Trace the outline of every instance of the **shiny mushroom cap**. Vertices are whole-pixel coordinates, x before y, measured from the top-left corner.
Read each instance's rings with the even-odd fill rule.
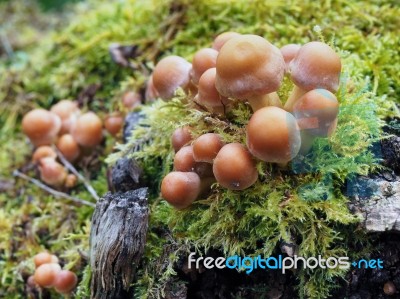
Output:
[[[331,133],[332,127],[339,113],[339,104],[335,95],[329,91],[324,89],[316,89],[308,92],[299,99],[296,103],[293,110],[299,126],[301,130],[306,130],[307,133],[314,136],[326,137]]]
[[[55,263],[48,263],[40,265],[35,271],[34,276],[34,278],[35,282],[40,286],[45,288],[49,288],[53,286],[57,275],[57,273],[61,271],[61,268],[59,264]]]
[[[102,127],[102,122],[100,118],[96,114],[92,112],[88,112],[81,115],[77,120],[72,126],[71,131],[72,136],[78,144],[84,147],[93,147],[97,145],[101,142],[103,138]]]
[[[280,48],[280,50],[284,59],[286,65],[286,69],[288,72],[290,62],[292,61],[297,54],[301,47],[300,45],[296,44],[289,44]]]
[[[43,109],[34,109],[29,112],[23,117],[22,124],[22,130],[35,146],[46,145],[50,145],[56,138],[61,128],[61,120],[58,115]]]
[[[78,280],[76,274],[71,271],[67,270],[60,270],[56,275],[53,285],[55,289],[58,293],[64,294],[68,294],[69,293],[76,287]]]
[[[190,72],[191,78],[193,83],[197,85],[199,82],[199,80],[203,73],[207,70],[211,68],[215,67],[218,54],[218,53],[219,52],[214,49],[208,48],[203,48],[196,52],[193,58],[192,63],[192,68]]]
[[[213,162],[213,173],[218,183],[224,187],[233,190],[243,190],[251,186],[257,181],[258,175],[255,162],[244,145],[237,143],[230,143],[221,148]]]
[[[243,35],[229,39],[221,49],[217,58],[216,71],[216,87],[220,94],[226,97],[230,97],[240,99],[245,99],[274,92],[279,89],[285,70],[285,62],[279,49],[274,46],[262,37],[255,35]]]
[[[161,188],[161,192],[162,196],[167,202],[173,206],[178,209],[182,209],[186,208],[192,204],[196,200],[199,195],[201,191],[201,182],[200,178],[196,173],[192,172],[182,172],[174,171],[165,176],[162,181]]]
[[[121,131],[124,124],[124,120],[123,116],[119,113],[114,113],[106,117],[104,124],[106,129],[112,136],[116,136]]]
[[[194,160],[193,151],[193,147],[191,146],[184,146],[175,154],[174,161],[174,169],[177,171],[187,172],[191,172],[195,171],[195,167],[196,161]]]
[[[296,56],[289,65],[291,77],[294,83],[300,88],[307,91],[314,89],[321,88],[326,89],[332,92],[336,92],[339,86],[339,82],[341,70],[341,60],[338,54],[327,44],[320,42],[309,42],[301,47]]]
[[[295,118],[293,115],[278,107],[265,107],[255,112],[252,116],[246,128],[247,138],[247,145],[251,153],[260,160],[273,163],[286,163],[294,158],[298,153],[300,149],[301,143],[300,131]]]
[[[188,86],[190,80],[190,76],[191,64],[183,58],[178,56],[168,56],[159,61],[155,67],[152,75],[152,79],[153,85],[155,89],[159,95],[163,100],[168,100],[172,98],[179,87],[186,89]]]
[[[34,256],[34,263],[36,268],[37,268],[43,264],[52,263],[57,263],[59,262],[58,258],[54,255],[53,255],[46,251],[39,253]]]
[[[80,112],[80,110],[78,107],[78,103],[74,101],[66,100],[61,100],[61,101],[54,105],[52,107],[50,111],[58,115],[62,121],[62,125],[61,129],[59,133],[60,135],[64,134],[69,133],[71,125],[76,119]]]
[[[173,132],[171,139],[171,142],[175,152],[178,152],[182,147],[186,145],[190,142],[192,141],[191,131],[189,127],[185,126],[186,127],[178,128]]]
[[[32,159],[32,161],[36,163],[40,161],[41,159],[46,158],[51,158],[55,159],[57,158],[57,154],[53,149],[51,146],[44,145],[37,148],[33,154]]]
[[[59,150],[63,155],[69,162],[73,162],[79,157],[80,153],[81,152],[78,144],[72,136],[72,135],[68,134],[64,134],[58,140],[56,145]]]
[[[202,162],[213,163],[213,161],[224,144],[221,139],[220,135],[213,133],[208,133],[200,136],[194,141],[192,146],[193,150],[193,154],[194,160],[198,162]]]
[[[225,43],[229,40],[234,37],[236,37],[242,35],[236,32],[226,32],[219,34],[214,40],[212,46],[212,48],[218,51],[220,50]]]

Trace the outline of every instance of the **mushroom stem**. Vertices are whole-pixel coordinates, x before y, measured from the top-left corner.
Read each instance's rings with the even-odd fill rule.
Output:
[[[301,146],[299,152],[299,154],[306,155],[310,150],[316,137],[309,134],[304,130],[302,130],[300,131],[301,141]]]
[[[303,89],[302,89],[296,85],[295,85],[289,97],[284,106],[284,109],[287,111],[292,113],[293,112],[293,108],[298,99],[302,97],[307,91]]]
[[[252,108],[253,112],[265,107],[272,106],[282,108],[283,106],[279,97],[277,93],[276,92],[272,92],[272,93],[261,95],[252,96],[252,97],[247,99]]]

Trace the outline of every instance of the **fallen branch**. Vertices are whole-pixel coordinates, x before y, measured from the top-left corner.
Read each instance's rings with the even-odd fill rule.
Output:
[[[13,172],[13,176],[21,178],[30,182],[47,192],[54,196],[58,198],[64,198],[72,201],[78,204],[85,205],[93,207],[95,207],[95,204],[78,198],[73,196],[71,196],[63,192],[58,191],[49,187],[38,180],[30,177],[22,173],[18,170],[14,170]]]

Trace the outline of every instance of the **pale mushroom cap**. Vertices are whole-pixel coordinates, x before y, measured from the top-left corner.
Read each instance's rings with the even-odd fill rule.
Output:
[[[62,186],[64,183],[68,174],[64,166],[59,163],[52,158],[44,158],[40,160],[39,168],[41,180],[47,184],[51,186]]]
[[[202,162],[213,163],[213,161],[224,144],[223,143],[220,136],[214,133],[208,133],[202,135],[195,140],[192,145],[193,150],[193,154],[194,160],[198,162]]]
[[[206,71],[203,74],[200,78],[198,88],[198,94],[195,99],[199,104],[208,108],[220,107],[224,107],[228,100],[227,101],[226,97],[221,96],[215,86],[216,74],[216,68],[211,68]]]
[[[288,44],[280,48],[280,50],[285,61],[286,65],[288,65],[294,58],[297,54],[301,47],[300,45],[296,44]]]
[[[253,114],[246,128],[247,138],[247,145],[251,153],[257,158],[266,162],[279,163],[285,163],[293,159],[299,152],[301,144],[300,132],[295,117],[291,114],[280,108],[271,106],[260,109]]]
[[[145,98],[146,102],[150,102],[153,101],[159,96],[157,91],[154,86],[153,81],[153,75],[151,75],[148,80],[147,83],[145,93]]]
[[[76,119],[80,112],[77,102],[72,101],[68,100],[63,100],[57,103],[58,104],[53,105],[50,111],[56,114],[60,117],[62,124],[59,134],[61,135],[64,134],[69,133],[71,125]]]
[[[29,112],[23,117],[22,124],[22,129],[24,133],[31,141],[35,146],[46,145],[50,145],[55,139],[61,127],[61,119],[55,114],[46,110],[42,109],[34,109]]]
[[[180,87],[184,89],[188,86],[190,80],[190,76],[191,64],[183,58],[178,56],[168,56],[159,61],[156,66],[153,72],[152,77],[153,86],[159,95],[163,100],[167,100],[171,99],[174,95],[175,91]]]
[[[296,56],[289,65],[291,77],[294,83],[300,88],[307,91],[314,89],[321,88],[326,89],[332,92],[336,92],[339,86],[339,82],[341,70],[341,60],[338,54],[327,44],[320,42],[309,42],[301,47]]]
[[[73,135],[67,134],[65,134],[61,136],[56,145],[59,150],[63,155],[69,162],[73,162],[79,157],[80,153],[80,149],[78,144],[72,136]]]
[[[55,159],[57,158],[57,154],[53,149],[52,147],[45,145],[43,146],[39,146],[35,151],[33,154],[32,159],[33,162],[39,162],[41,159],[46,158],[51,158]]]
[[[73,125],[71,129],[71,134],[77,143],[82,146],[87,147],[93,147],[99,144],[103,138],[102,127],[102,122],[100,118],[96,114],[92,112],[88,112],[81,115]]]
[[[226,97],[241,99],[252,98],[250,97],[271,93],[279,89],[284,75],[285,68],[285,64],[281,51],[263,38],[255,35],[243,35],[229,39],[221,49],[217,58],[216,71],[216,87],[220,94]]]
[[[251,186],[257,181],[258,175],[255,162],[244,145],[237,143],[231,143],[222,147],[214,160],[213,169],[214,176],[220,185],[231,190],[243,190]]]
[[[212,46],[212,48],[218,51],[219,51],[226,42],[230,39],[234,37],[236,37],[242,35],[236,32],[226,32],[219,34],[214,40]]]
[[[315,89],[317,90],[312,90],[303,95],[296,103],[293,110],[294,115],[297,120],[301,130],[306,130],[308,134],[315,136],[327,137],[332,124],[337,118],[339,111],[339,104],[335,95],[324,89]]]
[[[207,70],[211,68],[214,68],[216,64],[216,60],[219,52],[214,49],[208,48],[203,48],[196,52],[193,58],[192,63],[192,68],[190,73],[191,77],[193,83],[197,85],[199,82],[199,80],[203,73]]]
[[[201,189],[201,182],[200,178],[196,173],[192,172],[180,172],[174,171],[165,176],[162,182],[161,187],[161,193],[163,198],[169,203],[173,206],[178,209],[183,209],[189,206],[192,202],[196,200],[200,193]]]
[[[192,139],[191,132],[189,127],[185,126],[186,127],[178,128],[173,132],[171,139],[171,142],[175,152],[178,152],[181,148],[189,143]]]

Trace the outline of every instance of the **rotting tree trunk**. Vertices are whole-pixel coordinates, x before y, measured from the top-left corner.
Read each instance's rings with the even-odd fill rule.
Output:
[[[112,299],[132,298],[130,291],[130,286],[135,276],[135,273],[143,253],[145,244],[148,227],[148,217],[147,188],[142,188],[124,193],[120,192],[114,194],[108,193],[100,199],[93,214],[90,241],[90,262],[92,270],[91,285],[91,298],[100,299]]]

